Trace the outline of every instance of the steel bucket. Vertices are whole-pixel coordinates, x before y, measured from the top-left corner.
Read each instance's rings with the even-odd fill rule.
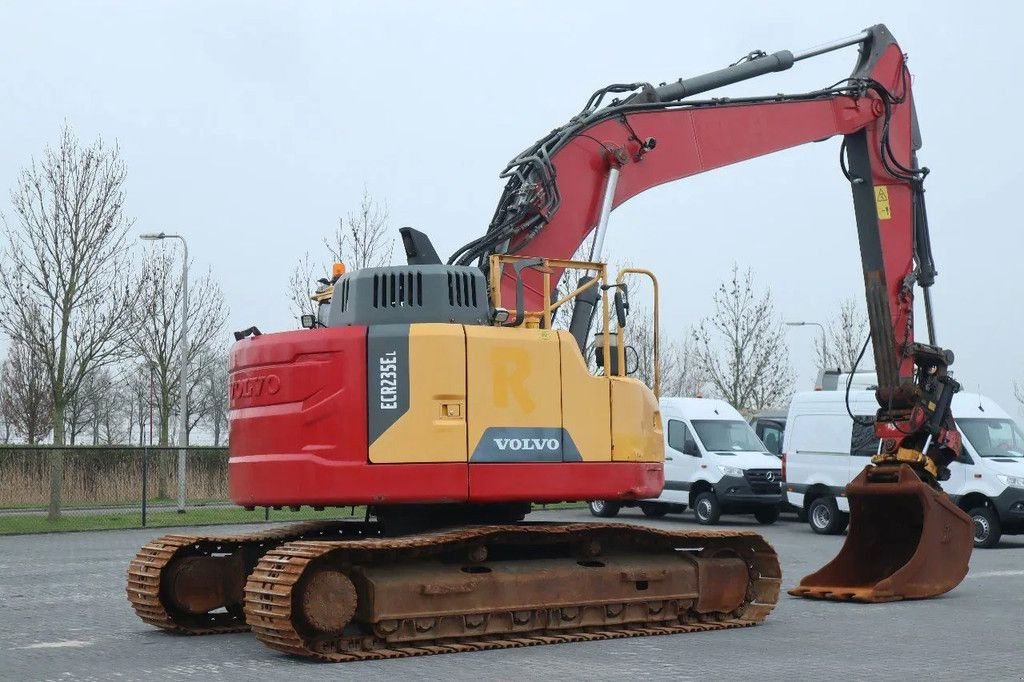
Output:
[[[805,577],[789,593],[795,596],[844,601],[879,602],[934,597],[955,588],[966,576],[973,545],[973,524],[971,518],[954,504],[946,494],[924,483],[909,466],[902,464],[898,468],[868,466],[846,488],[851,517],[847,538],[841,552],[822,569]]]

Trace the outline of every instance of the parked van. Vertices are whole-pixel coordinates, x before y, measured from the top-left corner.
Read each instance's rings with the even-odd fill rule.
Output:
[[[742,416],[729,404],[720,400],[693,398],[661,398],[660,406],[665,439],[665,486],[660,498],[637,503],[645,515],[655,517],[692,508],[699,523],[709,525],[717,523],[722,513],[753,514],[760,523],[771,524],[777,520],[783,497],[780,459],[768,452]],[[622,505],[594,500],[590,505],[592,514],[603,517],[615,516]]]
[[[749,418],[748,422],[769,453],[781,456],[785,426],[788,410],[783,409],[770,409],[762,410],[754,414]]]
[[[843,533],[848,523],[849,506],[844,494],[845,486],[867,465],[879,449],[872,424],[854,423],[847,412],[845,390],[798,393],[793,397],[786,425],[783,460],[788,501],[806,510],[808,523],[815,532],[826,534]],[[979,394],[958,393],[953,399],[952,410],[958,428],[963,436],[964,450],[961,459],[950,465],[951,478],[941,483],[942,488],[974,521],[975,547],[995,547],[1002,534],[1024,534],[1024,433],[1012,418],[993,401]],[[850,409],[859,420],[872,421],[878,406],[873,391],[862,390],[849,393]]]

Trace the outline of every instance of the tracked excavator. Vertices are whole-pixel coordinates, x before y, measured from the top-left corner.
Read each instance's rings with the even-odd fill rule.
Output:
[[[841,136],[840,167],[852,191],[877,373],[879,453],[847,489],[851,509],[850,534],[838,556],[791,591],[798,596],[871,602],[935,596],[954,588],[965,576],[972,545],[971,520],[944,496],[939,485],[961,448],[949,407],[958,385],[947,371],[954,356],[936,345],[929,290],[935,279],[924,201],[919,135],[905,55],[881,24],[850,37],[802,52],[751,53],[725,69],[667,84],[613,84],[594,93],[580,112],[512,160],[502,174],[507,183],[486,233],[443,262],[423,233],[402,229],[407,265],[339,272],[318,296],[321,314],[303,321],[307,329],[272,334],[242,333],[230,352],[230,494],[240,506],[368,506],[366,521],[317,522],[247,535],[169,535],[145,545],[129,566],[127,595],[141,619],[165,630],[196,634],[251,629],[262,642],[283,652],[335,662],[738,627],[761,623],[778,601],[781,577],[777,554],[758,534],[740,530],[665,531],[625,525],[523,522],[531,503],[589,499],[630,500],[657,496],[663,485],[662,428],[655,391],[629,375],[628,294],[622,275],[612,281],[600,258],[611,209],[650,187],[805,143]],[[852,75],[825,89],[792,95],[710,97],[714,89],[785,69],[823,53],[856,45],[860,53]],[[914,338],[914,293],[923,290],[928,343]],[[596,229],[590,261],[571,258]],[[583,353],[593,344],[601,371],[591,373]]]

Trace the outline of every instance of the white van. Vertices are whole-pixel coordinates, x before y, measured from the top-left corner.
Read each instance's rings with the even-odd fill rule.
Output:
[[[729,404],[720,400],[693,398],[661,398],[660,406],[665,438],[665,484],[661,497],[637,503],[646,516],[658,517],[670,512],[683,512],[688,506],[693,509],[698,522],[709,525],[717,523],[721,513],[753,514],[760,523],[769,524],[777,520],[783,497],[780,459],[769,453],[742,416]],[[603,517],[615,516],[622,505],[603,501],[590,502],[592,514]]]
[[[847,527],[849,507],[844,494],[845,486],[867,465],[878,450],[878,440],[874,435],[873,426],[854,423],[847,412],[844,390],[797,393],[791,402],[784,438],[783,458],[788,501],[806,511],[809,524],[815,532],[827,534],[841,533]],[[964,450],[961,459],[950,465],[951,478],[941,483],[943,490],[974,519],[975,547],[994,547],[1002,534],[1024,534],[1024,433],[1012,418],[993,401],[979,394],[958,393],[953,399],[952,410],[958,428],[963,436]],[[850,392],[850,409],[858,418],[873,419],[878,407],[873,391]]]

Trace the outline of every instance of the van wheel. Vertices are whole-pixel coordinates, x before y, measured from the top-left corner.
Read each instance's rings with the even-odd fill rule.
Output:
[[[770,506],[757,509],[754,513],[755,518],[761,525],[770,525],[775,523],[779,518],[780,514],[780,510],[778,506]]]
[[[615,503],[602,500],[594,500],[589,502],[589,510],[593,516],[603,518],[610,518],[616,516],[620,509],[620,505]]]
[[[978,548],[991,548],[997,546],[1002,533],[998,517],[989,507],[979,507],[971,510],[969,514],[972,518],[974,529],[974,546]]]
[[[669,505],[658,503],[652,503],[639,503],[639,507],[645,517],[652,518],[660,518],[665,516],[669,511]]]
[[[712,492],[702,492],[696,498],[693,505],[694,512],[697,522],[703,525],[713,525],[718,523],[721,513],[721,507],[716,495]]]
[[[809,525],[815,533],[830,535],[841,534],[846,528],[849,522],[849,515],[838,510],[836,500],[831,497],[820,497],[814,499],[808,508],[807,516]]]

